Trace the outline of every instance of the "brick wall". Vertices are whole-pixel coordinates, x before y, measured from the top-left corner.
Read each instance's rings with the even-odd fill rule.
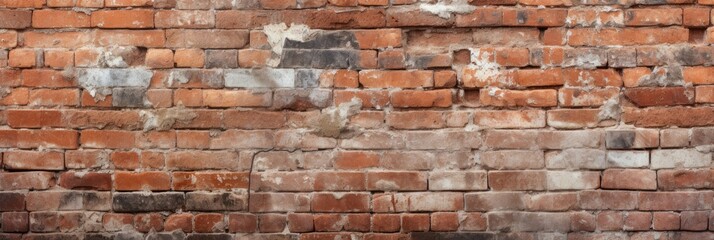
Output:
[[[407,239],[534,239],[538,240],[633,239],[714,239],[714,175],[711,150],[714,145],[714,51],[714,28],[709,29],[713,0],[453,0],[434,2],[405,0],[0,0],[0,239],[353,239],[376,240]]]

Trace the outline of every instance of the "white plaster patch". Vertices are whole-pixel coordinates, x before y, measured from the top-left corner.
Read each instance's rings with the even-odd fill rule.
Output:
[[[225,86],[228,87],[257,88],[295,88],[295,69],[236,69],[234,70],[227,70],[225,73]]]
[[[294,41],[304,42],[312,38],[316,32],[310,29],[307,25],[299,24],[293,24],[289,27],[284,23],[280,23],[278,24],[272,24],[264,26],[263,30],[267,37],[268,44],[272,47],[272,52],[278,56],[278,58],[271,58],[268,63],[268,65],[273,66],[277,66],[280,62],[280,57],[282,54],[283,48],[286,40],[288,39]]]
[[[470,13],[474,11],[476,7],[469,4],[467,0],[455,0],[451,1],[445,0],[447,1],[440,1],[435,4],[423,3],[419,6],[421,11],[425,11],[438,16],[442,18],[447,19],[451,18],[455,13],[464,14]]]
[[[111,94],[111,88],[116,87],[135,87],[148,88],[153,74],[151,71],[143,69],[105,69],[92,68],[88,69],[81,69],[77,70],[77,78],[79,83],[84,89],[88,91],[91,96],[96,98],[100,95],[103,96]]]

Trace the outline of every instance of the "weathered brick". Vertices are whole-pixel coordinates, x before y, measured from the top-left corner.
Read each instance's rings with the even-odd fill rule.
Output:
[[[153,193],[148,195],[137,193],[117,193],[113,195],[112,204],[112,209],[117,212],[143,212],[166,211],[173,211],[181,209],[183,206],[185,201],[185,197],[183,193]]]
[[[249,36],[248,31],[240,30],[166,30],[166,46],[176,48],[241,48],[247,45]]]
[[[657,189],[656,171],[646,170],[624,169],[608,169],[603,172],[602,187],[604,189],[619,189],[642,190],[653,190]]]
[[[31,26],[32,16],[32,11],[14,10],[0,10],[0,18],[5,19],[1,25],[0,23],[0,28],[16,29],[20,29],[27,28]]]
[[[678,149],[666,150],[653,150],[651,156],[651,169],[658,169],[681,168],[698,168],[710,166],[712,159],[711,153],[704,153],[700,152],[695,149]]]

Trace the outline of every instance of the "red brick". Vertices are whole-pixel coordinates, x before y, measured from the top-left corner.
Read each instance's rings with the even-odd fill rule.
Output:
[[[32,11],[16,10],[0,10],[0,18],[5,20],[0,24],[0,28],[16,29],[20,29],[27,28],[31,26],[32,16]],[[24,4],[33,4],[26,0]],[[20,6],[23,7],[32,7],[30,6]]]
[[[5,97],[1,98],[0,99],[0,105],[24,105],[28,104],[29,100],[29,90],[26,88],[16,88],[12,90]]]
[[[55,185],[55,177],[53,173],[49,172],[5,172],[0,174],[0,190],[8,191],[9,190],[44,190],[49,188]]]
[[[264,214],[258,216],[258,227],[260,232],[265,233],[273,233],[282,232],[287,224],[287,219],[285,215],[277,214]]]
[[[491,188],[498,191],[505,190],[513,190],[517,191],[530,190],[544,190],[546,187],[546,177],[545,172],[541,171],[490,171],[488,174],[488,181]]]
[[[688,231],[700,231],[707,230],[709,217],[708,211],[683,211],[680,216],[681,218],[681,222],[680,229]]]
[[[180,213],[169,215],[166,219],[164,223],[164,231],[170,231],[179,230],[183,232],[188,233],[193,231],[193,215],[188,213]]]
[[[357,41],[361,49],[373,49],[394,48],[401,47],[402,41],[402,31],[399,29],[379,29],[377,30],[359,30],[354,32]]]
[[[232,91],[230,90],[204,90],[202,96],[204,104],[209,107],[254,107],[269,106],[272,102],[272,96],[270,92],[266,93],[254,92],[243,90]]]
[[[10,151],[3,153],[3,168],[11,170],[60,170],[64,169],[64,157],[62,152],[45,152],[23,151]]]
[[[252,129],[275,129],[283,127],[286,121],[285,114],[277,112],[259,111],[239,111],[229,110],[224,112],[224,125],[229,128]]]
[[[20,211],[25,210],[25,194],[16,192],[3,192],[5,193],[0,193],[0,199],[4,204],[0,206],[0,211],[4,212],[11,211]]]
[[[95,27],[104,28],[154,28],[154,11],[150,10],[102,10],[91,13],[91,25]]]
[[[200,68],[204,66],[205,62],[205,54],[203,50],[199,49],[178,49],[175,51],[174,60],[177,67],[185,67]],[[240,59],[240,54],[239,57]]]
[[[221,49],[230,48],[242,48],[248,44],[249,32],[242,30],[187,30],[184,29],[180,30],[166,30],[166,47],[177,48],[217,48]]]
[[[164,68],[172,68],[174,65],[174,54],[172,50],[168,49],[149,49],[146,54],[146,66],[151,68],[155,68],[159,69]]]
[[[169,190],[171,183],[171,178],[168,173],[160,172],[143,172],[139,173],[127,172],[116,172],[114,175],[115,189],[119,191],[130,191],[147,190],[151,191],[164,190]]]
[[[224,233],[226,226],[224,222],[224,218],[223,214],[217,213],[203,213],[194,215],[194,231],[200,233],[208,233],[217,232]]]
[[[64,50],[47,50],[44,54],[45,60],[44,58],[45,65],[54,69],[62,69],[69,68],[74,66],[74,54],[72,51]],[[68,85],[72,84],[72,81],[68,81],[63,78],[60,79],[64,80]],[[61,76],[61,74],[55,74]]]
[[[390,190],[399,190],[403,191],[416,190],[427,190],[427,175],[417,172],[369,172],[367,175],[367,190],[381,190],[385,191]]]
[[[689,89],[682,87],[668,87],[664,88],[627,88],[624,93],[626,97],[636,105],[640,107],[659,106],[685,105],[694,103],[694,93],[693,89]]]
[[[433,107],[450,107],[452,104],[452,94],[451,90],[435,90],[429,91],[407,90],[402,91],[391,93],[391,102],[393,106],[403,108]]]
[[[64,188],[69,189],[80,189],[95,190],[106,191],[112,189],[112,176],[110,173],[88,172],[77,172],[73,171],[71,172],[65,172],[59,175],[59,180],[58,185]]]
[[[61,126],[62,120],[62,112],[53,110],[30,110],[12,109],[8,111],[8,125],[14,128],[30,128],[53,127],[57,127]]]
[[[18,132],[17,146],[21,148],[37,148],[60,149],[76,149],[78,146],[78,132],[71,130],[34,130],[32,131],[22,131]]]
[[[431,231],[453,231],[458,230],[459,224],[460,221],[458,217],[458,213],[452,212],[439,212],[431,214]]]
[[[678,8],[665,8],[663,9],[628,9],[625,13],[625,24],[628,26],[654,26],[661,25],[659,26],[672,25],[678,25],[682,24],[682,9]],[[654,18],[651,16],[659,16]]]
[[[97,30],[93,39],[93,41],[96,45],[103,46],[113,46],[115,45],[122,46],[155,47],[155,48],[162,47],[167,43],[165,32],[162,30]]]
[[[608,169],[603,172],[602,183],[602,189],[618,189],[641,190],[657,190],[657,177],[655,171],[646,170],[624,169]]]
[[[388,91],[378,90],[363,90],[359,91],[343,90],[334,90],[334,103],[337,105],[350,102],[355,98],[361,100],[362,104],[362,108],[375,108],[380,109],[387,106],[390,101],[389,95]]]
[[[375,153],[369,152],[350,151],[348,152],[340,152],[337,156],[334,161],[334,167],[338,169],[364,169],[373,167],[377,167],[379,163],[379,155]]]
[[[711,9],[709,8],[687,7],[683,9],[683,25],[687,26],[698,27],[702,27],[710,25],[710,13]]]
[[[135,215],[134,220],[134,227],[137,231],[145,233],[150,232],[159,231],[163,231],[163,224],[164,224],[162,215],[157,213],[151,213],[147,214],[141,214]]]
[[[621,29],[609,28],[598,30],[597,31],[592,28],[585,28],[571,29],[567,32],[569,33],[568,44],[571,46],[595,46],[618,45],[623,45],[627,46],[634,45],[647,45],[664,44],[687,43],[689,34],[688,29],[677,27],[670,27],[668,28],[625,28]]]
[[[659,189],[667,190],[684,189],[700,189],[711,188],[714,177],[714,171],[705,169],[694,169],[690,170],[662,170],[658,171],[657,181]]]
[[[349,193],[318,193],[313,196],[311,207],[312,211],[317,212],[366,212],[370,210],[369,201],[370,197],[369,194]]]
[[[652,213],[648,212],[625,212],[624,224],[623,229],[627,231],[644,231],[649,230],[652,223]]]
[[[359,83],[366,88],[388,88],[395,87],[408,88],[429,87],[433,86],[433,72],[424,70],[412,71],[385,71],[372,70],[368,71],[359,71]]]
[[[210,28],[214,27],[215,23],[215,18],[213,13],[209,11],[192,11],[170,10],[162,10],[156,12],[155,19],[155,24],[156,28]]]
[[[425,232],[429,231],[431,225],[430,218],[429,214],[404,214],[401,221],[402,223],[402,232]]]
[[[460,216],[461,222],[460,220],[461,229],[467,231],[482,231],[487,229],[487,222],[486,215],[481,213],[462,213]]]
[[[83,28],[90,27],[90,15],[81,12],[75,11],[53,10],[37,10],[33,11],[32,20],[32,26],[35,28]]]
[[[25,68],[30,68],[36,66],[36,51],[32,49],[20,49],[16,48],[9,52],[9,59],[8,64],[10,67]]]
[[[557,91],[553,90],[530,90],[526,91],[508,90],[493,88],[488,89],[482,89],[479,95],[481,103],[485,105],[504,107],[524,106],[537,107],[548,107],[557,106]]]
[[[129,228],[133,228],[134,216],[130,214],[111,213],[107,213],[102,216],[102,222],[105,230],[110,231],[118,231],[125,228],[127,225]]]
[[[640,192],[638,198],[639,202],[638,205],[640,210],[671,210],[675,211],[680,210],[692,210],[707,209],[711,201],[710,196],[703,194],[705,193],[691,192]]]
[[[509,26],[521,26],[556,27],[565,25],[567,15],[567,11],[563,9],[523,9],[519,10],[511,9],[503,10],[503,24]],[[525,17],[518,17],[523,16]]]
[[[175,190],[209,190],[226,189],[248,188],[248,173],[236,172],[225,172],[221,173],[207,172],[174,172],[173,175],[172,188]]]
[[[30,104],[36,106],[75,106],[79,105],[79,93],[78,89],[38,89],[36,90],[31,90],[29,97]]]
[[[113,0],[109,1],[105,1],[105,7],[136,7],[151,6],[152,2],[151,0]]]
[[[430,129],[443,128],[446,124],[444,116],[442,112],[430,111],[411,111],[409,112],[393,112],[387,115],[386,120],[387,125],[393,128],[398,129]]]
[[[0,217],[2,223],[1,228],[3,232],[12,233],[14,232],[23,233],[27,232],[29,229],[29,218],[27,212],[3,212]]]
[[[374,214],[372,217],[372,232],[397,232],[401,229],[401,225],[400,216],[396,214]]]
[[[136,133],[128,131],[108,130],[85,130],[81,132],[80,138],[80,142],[83,147],[90,148],[100,148],[123,149],[134,148],[136,145]]]
[[[618,230],[622,231],[624,224],[624,216],[623,212],[609,211],[603,211],[597,214],[597,220],[598,230],[607,231]]]
[[[706,107],[696,107],[692,108],[686,107],[671,107],[667,108],[627,109],[626,107],[623,113],[623,119],[625,123],[632,124],[639,127],[677,126],[683,127],[700,126],[712,125],[714,122],[713,118],[714,114],[710,108]]]
[[[680,214],[675,212],[653,212],[653,224],[652,229],[660,231],[677,230],[680,228]]]
[[[248,214],[237,213],[228,215],[229,222],[228,227],[229,232],[234,233],[252,233],[257,231],[258,219],[254,214]]]
[[[365,181],[366,177],[364,173],[356,172],[319,172],[315,174],[315,191],[357,191],[366,189],[365,185]]]
[[[563,88],[559,90],[558,96],[558,100],[561,106],[568,107],[602,106],[606,101],[619,95],[619,89],[615,88],[610,88],[590,89],[588,90],[580,88]]]
[[[313,214],[305,214],[293,213],[288,215],[288,227],[290,231],[294,233],[307,232],[311,232],[315,230],[313,222]]]

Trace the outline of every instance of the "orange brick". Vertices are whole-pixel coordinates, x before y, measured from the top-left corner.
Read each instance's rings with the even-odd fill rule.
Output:
[[[18,33],[15,31],[3,31],[5,32],[0,32],[0,48],[13,48],[17,46],[18,40]]]
[[[29,100],[31,105],[38,106],[75,106],[79,105],[79,89],[37,89],[30,91]]]
[[[661,9],[630,9],[626,10],[625,15],[625,24],[628,26],[653,26],[678,25],[682,24],[682,18],[683,16],[681,8],[665,8]]]
[[[114,175],[115,185],[115,189],[119,191],[144,191],[169,190],[171,183],[171,179],[169,174],[165,172],[142,172],[138,173],[132,172],[116,172]]]
[[[557,90],[529,90],[525,91],[509,90],[491,88],[489,89],[482,89],[479,94],[481,103],[487,105],[505,107],[520,106],[543,107],[548,107],[557,106]]]
[[[8,64],[10,67],[27,68],[34,67],[36,64],[36,53],[34,49],[15,49],[10,51],[9,56],[9,60]]]
[[[271,60],[272,52],[268,50],[244,49],[239,51],[238,56],[238,63],[240,67],[245,68],[256,68],[267,67],[270,60]]]
[[[452,92],[448,89],[443,90],[421,91],[413,91],[407,90],[403,91],[395,92],[391,94],[391,102],[393,106],[398,107],[448,107],[452,105]]]
[[[695,96],[695,101],[698,103],[714,103],[714,86],[697,86],[695,92],[696,92]]]
[[[64,50],[47,50],[44,54],[45,59],[44,60],[46,66],[57,69],[62,69],[74,66],[74,54],[72,51]]]
[[[381,29],[377,30],[363,30],[355,31],[355,37],[361,49],[379,49],[392,47],[393,48],[401,47],[402,41],[402,33],[400,29]]]
[[[683,9],[683,23],[685,26],[700,27],[704,27],[710,25],[710,14],[711,8],[706,8],[688,7]]]
[[[104,28],[154,28],[154,10],[103,10],[94,12],[91,17],[91,25],[95,27]]]
[[[420,70],[418,71],[381,71],[376,70],[372,71],[359,71],[359,80],[362,85],[367,88],[382,88],[399,87],[406,88],[429,87],[433,86],[433,72]]]
[[[203,50],[199,49],[179,49],[175,51],[174,60],[177,67],[201,68],[205,65],[205,54]],[[239,57],[240,60],[240,54]]]
[[[32,22],[33,28],[83,28],[90,27],[90,15],[81,12],[75,11],[53,10],[37,10],[33,12]]]
[[[174,52],[170,49],[149,49],[146,54],[146,66],[152,68],[172,68],[174,65]]]

